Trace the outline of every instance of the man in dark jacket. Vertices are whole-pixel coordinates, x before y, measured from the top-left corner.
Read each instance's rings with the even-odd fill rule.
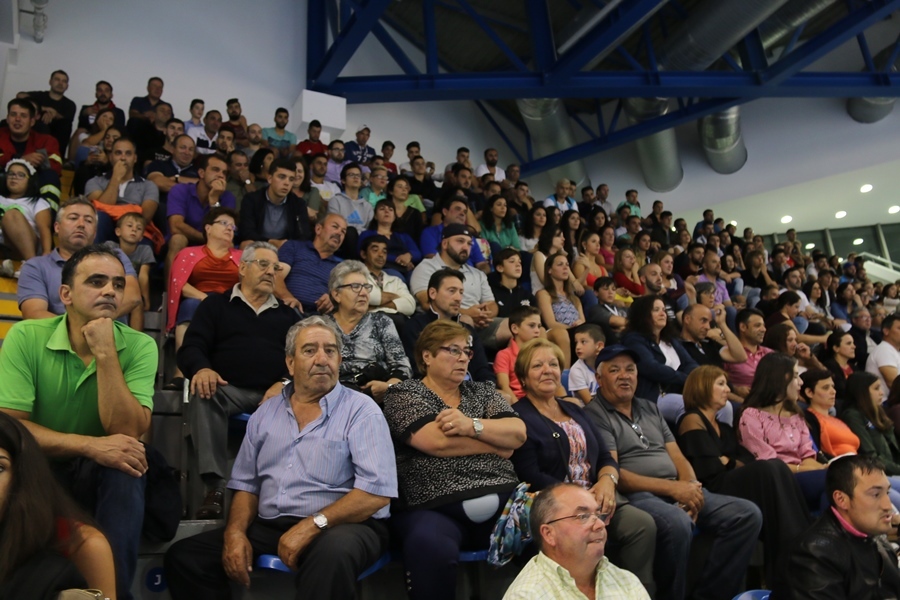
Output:
[[[899,598],[900,594],[900,570],[897,565],[897,557],[884,535],[897,531],[900,515],[895,515],[888,495],[890,484],[880,463],[872,457],[855,455],[837,459],[829,466],[826,477],[826,487],[831,506],[795,543],[787,560],[782,563],[783,575],[771,596],[772,600],[823,600],[851,598],[855,600]]]
[[[240,236],[243,247],[255,241],[266,241],[279,248],[287,240],[312,240],[313,234],[305,201],[291,192],[296,176],[296,167],[291,159],[276,159],[269,168],[268,179],[269,185],[264,189],[245,194],[242,201],[240,215]]]

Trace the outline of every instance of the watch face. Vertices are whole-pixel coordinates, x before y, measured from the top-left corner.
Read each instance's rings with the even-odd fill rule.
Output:
[[[314,524],[321,529],[325,529],[328,523],[327,518],[322,514],[316,514],[313,518]]]

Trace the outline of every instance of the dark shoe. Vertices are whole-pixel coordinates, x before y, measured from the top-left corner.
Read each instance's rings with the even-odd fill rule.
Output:
[[[172,391],[182,391],[184,386],[185,378],[183,377],[176,377],[163,387],[163,390]]]
[[[201,506],[196,515],[196,520],[212,520],[223,518],[224,497],[224,488],[217,488],[208,492]]]

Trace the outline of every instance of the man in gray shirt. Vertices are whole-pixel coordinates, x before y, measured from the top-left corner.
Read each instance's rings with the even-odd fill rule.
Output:
[[[159,190],[155,184],[135,173],[134,168],[137,161],[137,152],[135,144],[129,138],[121,137],[113,143],[110,159],[111,167],[110,173],[92,178],[86,183],[85,194],[89,200],[98,202],[105,205],[132,205],[141,207],[141,212],[146,223],[151,223],[159,205]],[[98,210],[96,243],[116,241],[114,230],[116,218],[112,217],[102,210]]]
[[[588,404],[585,409],[601,433],[604,443],[620,466],[619,490],[627,496],[632,505],[649,513],[657,524],[657,548],[654,569],[659,598],[678,600],[686,596],[686,580],[693,525],[714,537],[712,548],[692,597],[705,599],[730,598],[740,591],[744,576],[762,525],[761,511],[750,501],[707,492],[696,479],[693,468],[681,452],[671,432],[653,402],[635,397],[638,373],[638,355],[621,344],[603,348],[597,359],[599,388],[597,400]]]

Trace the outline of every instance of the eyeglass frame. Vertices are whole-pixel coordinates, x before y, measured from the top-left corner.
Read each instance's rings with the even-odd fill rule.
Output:
[[[374,289],[374,285],[369,283],[360,283],[356,282],[352,283],[339,285],[334,289],[350,288],[354,293],[359,294],[364,288],[369,294]],[[358,289],[354,289],[357,287],[358,285]]]
[[[444,350],[453,357],[458,360],[462,355],[466,356],[468,360],[472,360],[474,355],[474,351],[472,347],[468,346],[463,348],[459,348],[455,346],[440,346],[438,350]]]
[[[599,511],[591,512],[579,513],[551,520],[543,523],[549,525],[563,520],[574,519],[578,519],[581,525],[586,525],[594,519],[601,521],[605,526],[610,522],[611,513],[604,513]]]
[[[221,220],[212,221],[212,224],[218,224],[226,228],[226,229],[230,229],[235,232],[239,231],[238,230],[238,226],[236,224]]]
[[[269,261],[265,259],[255,259],[251,260],[245,260],[242,262],[249,263],[255,263],[263,272],[267,271],[269,267],[273,267],[275,272],[279,272],[285,269],[284,268],[279,261]]]

